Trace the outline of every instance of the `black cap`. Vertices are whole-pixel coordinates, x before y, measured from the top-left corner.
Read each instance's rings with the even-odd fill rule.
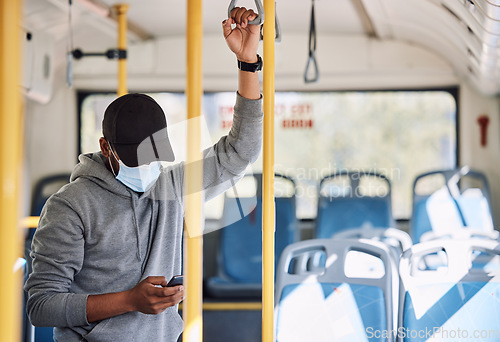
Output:
[[[157,102],[152,98],[144,94],[126,94],[116,99],[109,105],[105,111],[102,127],[103,134],[105,138],[117,152],[120,159],[125,165],[133,167],[149,163],[153,161],[174,161],[174,154],[168,138],[167,129],[167,124],[164,112]]]

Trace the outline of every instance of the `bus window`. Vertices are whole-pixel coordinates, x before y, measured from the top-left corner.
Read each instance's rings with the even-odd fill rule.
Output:
[[[431,170],[452,168],[456,167],[457,135],[457,106],[454,96],[446,91],[357,91],[335,92],[277,92],[275,100],[275,171],[293,177],[297,183],[297,218],[315,218],[317,209],[317,186],[321,178],[335,172],[350,170],[382,173],[390,179],[392,186],[392,202],[393,216],[397,219],[408,219],[411,214],[411,195],[413,181],[418,174]],[[101,120],[106,107],[116,95],[93,94],[85,97],[81,104],[80,119],[80,147],[82,153],[98,150],[98,139],[101,135]],[[212,144],[228,132],[231,127],[235,92],[205,93],[203,100],[203,112]],[[181,122],[186,116],[186,104],[184,95],[180,93],[156,93],[150,94],[164,108],[169,126]],[[208,203],[211,209],[204,212],[213,219],[222,216],[222,198],[217,198]],[[261,172],[262,161],[258,160],[252,167],[253,172]],[[378,190],[370,188],[369,193]]]

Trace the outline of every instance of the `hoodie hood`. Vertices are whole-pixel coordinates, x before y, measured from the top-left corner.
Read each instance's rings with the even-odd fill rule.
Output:
[[[97,153],[82,154],[78,157],[79,163],[74,168],[71,174],[70,182],[74,182],[79,178],[85,178],[97,184],[107,190],[118,195],[126,197],[131,197],[131,193],[129,189],[115,178],[111,171],[106,168],[105,163],[106,159],[101,152],[95,152]]]

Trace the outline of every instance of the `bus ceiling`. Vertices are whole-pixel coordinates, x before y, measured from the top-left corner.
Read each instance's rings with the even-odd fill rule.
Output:
[[[431,51],[447,61],[459,77],[468,81],[484,94],[498,94],[500,90],[500,69],[498,65],[500,41],[500,13],[499,0],[407,0],[338,0],[334,1],[316,1],[316,21],[318,40],[326,36],[363,36],[379,41],[398,41],[418,46]],[[178,0],[127,0],[130,7],[128,29],[130,44],[140,44],[144,40],[185,36],[185,17],[186,6],[179,6]],[[116,35],[116,23],[112,9],[117,0],[72,0],[74,29],[81,41],[91,44],[97,37],[114,42]],[[27,30],[40,31],[50,34],[55,41],[66,41],[68,32],[67,15],[69,0],[25,0],[24,23]],[[311,1],[295,0],[291,6],[289,1],[277,1],[277,10],[284,39],[289,35],[308,35]],[[203,35],[220,35],[221,13],[227,12],[226,1],[205,1]],[[241,1],[240,6],[255,7],[253,0]],[[92,50],[92,45],[84,48]]]

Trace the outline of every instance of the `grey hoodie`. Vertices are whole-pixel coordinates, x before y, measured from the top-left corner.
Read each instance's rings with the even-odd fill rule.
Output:
[[[89,324],[86,317],[86,304],[88,295],[124,291],[132,288],[147,276],[165,276],[167,281],[174,275],[181,274],[181,253],[183,228],[184,164],[180,164],[164,169],[154,187],[143,194],[138,194],[120,183],[106,167],[101,153],[82,155],[71,176],[71,182],[49,198],[42,212],[39,225],[34,236],[32,246],[33,271],[26,283],[25,288],[29,293],[27,311],[32,323],[37,326],[53,326],[55,341],[67,342],[76,341],[176,341],[183,328],[183,323],[175,306],[157,315],[147,315],[136,311]],[[262,113],[260,100],[249,100],[237,95],[233,125],[228,135],[204,152],[204,197],[208,199],[228,189],[234,180],[240,178],[249,164],[256,160],[260,151],[262,136]]]

